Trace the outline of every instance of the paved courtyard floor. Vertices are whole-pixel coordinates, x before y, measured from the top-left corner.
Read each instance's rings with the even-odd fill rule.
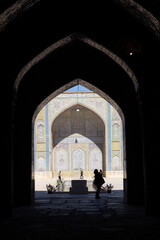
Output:
[[[150,217],[146,216],[144,208],[139,206],[132,206],[124,203],[123,194],[123,190],[113,190],[112,193],[100,193],[101,199],[95,199],[95,193],[81,194],[58,193],[48,194],[47,191],[36,191],[35,198],[35,203],[33,206],[23,207],[18,207],[13,209],[13,215],[11,219],[1,224],[0,237],[1,240],[15,239],[16,240],[64,240],[68,239],[72,240],[83,239],[83,240],[87,239],[126,240],[160,240],[160,219]]]

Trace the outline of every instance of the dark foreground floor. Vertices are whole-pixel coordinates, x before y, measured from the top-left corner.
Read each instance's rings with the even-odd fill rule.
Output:
[[[71,195],[68,193],[58,194],[60,193],[52,194],[47,194],[47,192],[37,192],[35,206],[27,207],[13,208],[13,218],[1,224],[0,240],[8,239],[23,240],[55,240],[59,239],[63,240],[68,239],[74,240],[81,239],[88,239],[124,240],[160,240],[160,219],[148,217],[146,215],[143,207],[130,206],[123,203],[122,191],[114,191],[110,194],[106,193],[101,193],[101,199],[97,200],[94,197],[95,193],[90,193],[86,195]]]

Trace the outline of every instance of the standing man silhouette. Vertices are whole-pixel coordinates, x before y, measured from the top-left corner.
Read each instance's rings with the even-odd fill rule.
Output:
[[[102,179],[101,172],[100,174],[96,168],[94,171],[95,176],[94,183],[95,184],[97,189],[96,188],[96,193],[95,197],[96,199],[100,199],[100,196],[99,195],[102,183]]]
[[[58,178],[60,181],[60,183],[62,183],[61,176],[61,171],[59,171]]]

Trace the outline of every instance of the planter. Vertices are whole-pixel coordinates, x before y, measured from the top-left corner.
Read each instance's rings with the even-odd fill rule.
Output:
[[[50,185],[46,185],[46,187],[49,195],[50,194],[53,192],[54,187],[53,186],[49,184]]]
[[[108,188],[107,193],[111,193],[111,189],[109,189]]]
[[[106,188],[107,193],[111,193],[112,188],[115,186],[111,184],[108,185],[108,183],[105,188]]]

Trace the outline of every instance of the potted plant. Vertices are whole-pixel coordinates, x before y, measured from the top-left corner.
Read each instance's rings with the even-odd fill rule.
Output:
[[[51,184],[47,184],[46,186],[48,193],[48,194],[52,193],[54,188]]]
[[[111,191],[114,186],[115,185],[110,184],[106,184],[106,188],[105,186],[107,192],[110,193],[111,193]]]
[[[58,178],[56,187],[58,187],[60,184],[61,183],[59,179]]]

